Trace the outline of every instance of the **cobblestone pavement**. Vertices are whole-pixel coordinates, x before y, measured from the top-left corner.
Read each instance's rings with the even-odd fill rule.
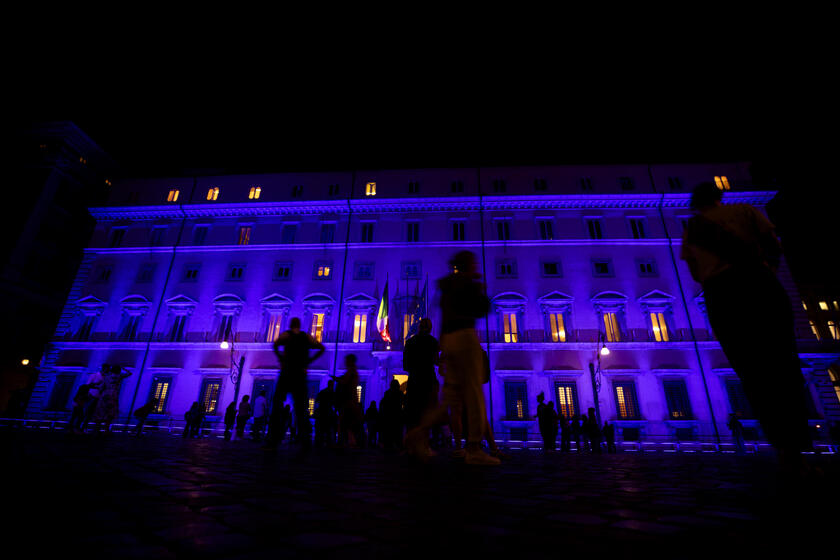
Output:
[[[426,465],[377,450],[316,450],[303,457],[287,446],[268,453],[250,441],[226,442],[216,439],[186,440],[156,433],[138,439],[123,434],[74,436],[59,432],[0,431],[3,456],[4,553],[13,545],[36,557],[79,555],[83,558],[285,558],[308,557],[377,558],[445,556],[542,557],[606,555],[682,558],[717,554],[726,557],[777,551],[792,543],[799,548],[798,556],[825,545],[836,550],[839,456],[808,456],[808,460],[825,474],[814,481],[780,485],[773,455],[736,456],[716,454],[621,453],[616,455],[546,454],[536,450],[513,451],[501,467],[471,467],[441,454]]]

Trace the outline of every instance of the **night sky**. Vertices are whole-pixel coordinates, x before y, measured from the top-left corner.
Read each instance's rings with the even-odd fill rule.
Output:
[[[698,82],[653,80],[647,88],[615,78],[598,84],[521,82],[495,87],[491,81],[478,88],[463,88],[451,81],[436,83],[406,81],[364,84],[281,81],[270,86],[243,83],[241,88],[126,81],[114,87],[57,92],[45,86],[28,96],[14,120],[21,125],[40,120],[72,120],[119,163],[122,175],[139,176],[388,168],[563,164],[568,163],[644,163],[753,160],[755,176],[775,178],[782,191],[771,209],[795,272],[802,280],[836,284],[840,275],[836,248],[838,195],[827,165],[832,159],[826,145],[801,132],[802,109],[779,88],[763,88],[762,84],[721,91]]]

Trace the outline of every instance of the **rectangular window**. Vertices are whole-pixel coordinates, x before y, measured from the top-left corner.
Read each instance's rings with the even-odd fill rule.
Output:
[[[811,328],[812,332],[817,340],[821,340],[821,337],[818,329],[814,321],[813,320],[809,320],[809,324]]]
[[[209,188],[207,193],[206,200],[210,201],[214,201],[218,199],[220,193],[220,189],[217,187],[213,187]]]
[[[622,190],[633,190],[635,185],[633,179],[630,177],[619,177],[619,183]]]
[[[574,415],[579,413],[579,409],[577,397],[576,384],[573,382],[556,382],[555,386],[557,397],[557,404],[556,408],[559,414],[562,414],[566,419],[570,419]]]
[[[68,407],[72,392],[76,379],[76,375],[62,375],[57,375],[51,391],[50,397],[47,408],[48,411],[65,411]]]
[[[332,270],[332,265],[331,261],[316,261],[314,267],[314,271],[313,278],[321,280],[326,280],[331,278]]]
[[[333,243],[335,238],[336,224],[331,222],[325,222],[321,224],[320,241],[322,243]]]
[[[668,181],[670,189],[673,190],[681,190],[682,188],[682,183],[680,178],[678,177],[668,177]]]
[[[113,266],[109,264],[107,265],[99,265],[94,275],[94,281],[97,283],[104,283],[108,282],[113,271]]]
[[[164,238],[167,227],[165,226],[157,226],[152,228],[150,236],[150,246],[162,246]]]
[[[189,263],[184,265],[182,281],[185,282],[197,282],[198,278],[199,278],[200,264],[196,263]]]
[[[494,180],[493,183],[493,192],[496,193],[502,193],[506,192],[506,182],[503,180]]]
[[[127,341],[131,341],[135,340],[142,319],[142,315],[126,315],[124,326],[120,334],[120,339]]]
[[[650,312],[649,316],[651,323],[654,340],[658,342],[669,342],[669,336],[667,324],[663,312]]]
[[[588,177],[584,177],[580,179],[581,190],[586,191],[592,191],[593,189],[592,183],[592,179]]]
[[[543,240],[553,240],[553,230],[552,221],[549,219],[538,219],[537,222],[539,231],[540,239]]]
[[[593,259],[592,263],[593,277],[613,277],[614,275],[613,267],[611,259]]]
[[[76,340],[84,341],[89,339],[95,322],[97,317],[93,315],[85,315],[76,334]]]
[[[170,342],[184,342],[185,328],[187,319],[187,315],[176,315],[174,318],[172,328],[170,334]]]
[[[329,185],[329,194],[330,196],[334,196],[339,194],[339,185],[337,184],[333,184]]]
[[[465,241],[465,221],[452,221],[452,241]]]
[[[549,325],[552,342],[566,342],[566,329],[563,312],[549,312],[548,316],[549,320]]]
[[[638,419],[640,416],[636,397],[635,386],[633,382],[619,382],[614,384],[616,403],[616,407],[617,415],[620,420],[627,420]]]
[[[407,222],[407,242],[415,242],[419,241],[419,222]]]
[[[840,328],[838,328],[838,322],[834,320],[828,320],[827,323],[827,327],[829,332],[831,336],[834,340],[840,340]]]
[[[629,218],[628,222],[630,229],[631,234],[634,239],[642,239],[647,237],[645,222],[645,218]]]
[[[527,384],[523,381],[508,381],[504,383],[505,396],[506,418],[510,420],[523,420],[530,419],[528,413],[527,390]]]
[[[560,261],[541,261],[541,271],[543,277],[562,277],[562,266]]]
[[[401,279],[420,279],[422,272],[422,261],[401,261]]]
[[[820,310],[824,311],[828,311],[829,309],[828,303],[825,301],[819,301],[818,303]]]
[[[354,265],[354,279],[359,280],[369,280],[373,279],[374,275],[374,262],[356,262]]]
[[[295,238],[297,229],[297,224],[283,224],[281,232],[281,243],[286,244],[292,244],[295,242]]]
[[[534,185],[535,191],[543,191],[547,190],[547,181],[544,179],[535,179],[534,181]]]
[[[116,248],[121,246],[123,239],[125,234],[126,228],[113,228],[111,231],[111,235],[109,245],[110,248]]]
[[[740,379],[734,378],[725,379],[725,385],[730,405],[732,412],[743,418],[753,418],[752,411],[743,389]]]
[[[179,197],[180,191],[177,189],[173,189],[168,192],[167,201],[170,202],[177,202]]]
[[[193,241],[193,245],[204,245],[207,235],[210,226],[204,225],[199,225],[194,227]]]
[[[510,220],[505,219],[503,220],[501,219],[496,221],[497,234],[498,240],[503,241],[510,240]]]
[[[715,176],[714,178],[716,186],[721,190],[730,190],[730,186],[728,180],[726,176]]]
[[[668,381],[664,381],[663,384],[669,416],[670,420],[686,420],[692,418],[692,414],[685,381],[683,380],[672,380]]]
[[[152,282],[156,268],[157,264],[155,263],[142,263],[137,275],[136,282],[139,283],[148,283]]]
[[[618,320],[617,313],[613,312],[606,312],[602,314],[605,328],[605,337],[607,342],[621,342],[621,333]]]
[[[152,381],[150,393],[150,399],[156,400],[152,412],[154,414],[164,414],[165,412],[172,382],[172,377],[155,376]]]
[[[220,318],[219,330],[218,328],[216,340],[219,342],[226,341],[230,342],[232,339],[232,327],[233,315],[222,315]]]
[[[463,181],[453,181],[451,184],[451,192],[455,193],[464,192],[464,185]]]
[[[419,192],[419,182],[413,181],[415,182],[409,182],[408,187],[408,192],[411,194],[415,194]]]
[[[298,198],[302,196],[303,185],[294,185],[292,191],[292,197],[294,198]]]
[[[365,192],[366,196],[375,196],[376,194],[376,183],[374,182],[369,182],[367,183],[366,184],[366,188]]]
[[[221,387],[221,380],[217,379],[205,379],[202,384],[200,398],[199,400],[201,408],[206,415],[215,415],[217,411]]]
[[[275,312],[267,314],[266,330],[264,340],[267,342],[274,342],[282,331],[282,313]]]
[[[277,281],[290,280],[292,276],[293,262],[275,262],[273,270],[272,280]]]
[[[639,277],[654,277],[658,276],[658,271],[655,260],[651,259],[636,259],[637,271]]]
[[[229,266],[227,277],[227,281],[242,281],[244,276],[245,264],[233,264]]]
[[[261,192],[261,187],[259,186],[255,186],[250,188],[249,194],[248,198],[251,200],[255,200],[260,198]]]
[[[519,336],[517,322],[517,314],[514,312],[502,312],[503,328],[503,340],[507,343],[517,343]]]
[[[310,329],[310,334],[315,340],[319,342],[323,342],[323,337],[324,323],[325,313],[312,313],[312,319]]]
[[[248,245],[250,240],[251,232],[251,226],[242,226],[239,228],[238,241],[238,245]]]
[[[599,218],[586,219],[587,229],[590,239],[603,239],[603,232],[602,220]]]
[[[366,341],[367,325],[367,314],[357,313],[354,318],[353,343],[363,343]]]
[[[368,243],[373,241],[374,222],[361,222],[361,242]]]
[[[496,274],[497,278],[517,278],[517,267],[515,259],[499,259],[496,263]]]

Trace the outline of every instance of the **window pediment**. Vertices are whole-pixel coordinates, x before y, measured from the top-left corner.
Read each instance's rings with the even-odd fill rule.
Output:
[[[228,315],[239,314],[245,302],[238,296],[234,294],[226,293],[228,294],[223,294],[217,297],[213,300],[213,304],[217,312],[223,315]]]
[[[335,300],[327,294],[321,293],[313,293],[303,298],[303,304],[306,309],[329,309],[335,304]]]
[[[77,307],[86,315],[100,315],[107,305],[107,303],[91,295],[80,299],[76,303]]]
[[[196,301],[182,294],[179,294],[165,301],[166,303],[172,313],[176,315],[184,315],[191,314],[194,310],[197,303]]]
[[[591,300],[597,312],[611,312],[623,310],[628,299],[626,295],[616,292],[601,292],[593,297]]]
[[[638,298],[639,303],[643,310],[648,311],[660,311],[667,308],[670,308],[674,300],[674,297],[668,294],[658,290],[654,290]]]
[[[523,309],[527,303],[527,298],[519,293],[513,292],[504,292],[495,296],[491,300],[496,310],[519,310]]]
[[[130,295],[122,299],[120,302],[124,312],[130,315],[144,315],[148,310],[152,302],[140,294],[136,294],[134,295]]]
[[[263,308],[268,311],[284,311],[289,309],[293,302],[288,298],[277,293],[272,293],[272,294],[261,299],[260,302]]]
[[[355,311],[368,311],[374,308],[378,305],[378,301],[374,298],[364,293],[358,293],[345,298],[344,302],[348,309]]]
[[[574,301],[573,297],[558,291],[553,291],[537,299],[540,306],[543,311],[554,310],[561,311],[570,308]]]

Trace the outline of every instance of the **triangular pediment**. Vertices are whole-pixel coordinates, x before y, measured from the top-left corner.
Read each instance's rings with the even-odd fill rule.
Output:
[[[503,292],[493,297],[491,301],[498,302],[527,302],[527,298],[521,294],[514,292]]]
[[[293,302],[288,298],[277,293],[273,293],[265,297],[260,300],[261,304],[271,306],[291,306]]]
[[[650,302],[673,301],[674,297],[666,293],[659,290],[654,290],[638,298],[638,301],[643,302]]]
[[[573,296],[557,291],[553,291],[537,299],[540,303],[560,302],[570,302],[574,300]]]
[[[108,304],[107,303],[91,295],[89,295],[76,301],[76,305],[80,307],[102,307]]]
[[[377,301],[375,298],[363,293],[357,293],[344,299],[346,303],[376,303]]]
[[[628,299],[627,296],[618,292],[609,291],[605,291],[598,294],[592,297],[592,301],[625,301]]]
[[[165,301],[168,306],[179,307],[185,307],[189,306],[193,307],[198,304],[196,301],[182,294],[179,294]]]
[[[240,297],[234,294],[227,293],[217,296],[213,301],[214,305],[242,305],[244,302]]]
[[[328,295],[323,293],[313,293],[303,298],[303,303],[308,304],[322,304],[333,303],[336,301]]]
[[[145,297],[141,295],[137,294],[127,296],[119,301],[124,305],[143,305],[148,306],[152,302]]]

